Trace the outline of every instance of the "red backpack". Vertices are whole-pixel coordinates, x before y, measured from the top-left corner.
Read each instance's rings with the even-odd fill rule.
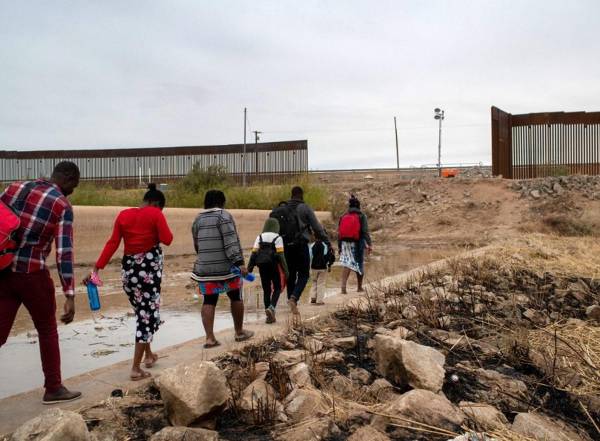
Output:
[[[347,213],[342,216],[339,223],[338,239],[341,240],[359,241],[361,236],[361,227],[360,214],[355,212],[351,213]]]
[[[11,208],[0,200],[0,270],[6,269],[12,265],[13,258],[18,246],[17,242],[16,233],[20,226],[20,214],[24,206],[26,199],[36,183],[32,183],[27,185],[21,190],[18,198]]]

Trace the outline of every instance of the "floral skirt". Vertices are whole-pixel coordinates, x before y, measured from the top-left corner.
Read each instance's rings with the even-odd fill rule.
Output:
[[[133,255],[125,255],[122,260],[122,276],[123,288],[128,297],[136,316],[136,342],[145,343],[151,343],[154,335],[160,326],[160,297],[163,266],[163,254],[161,248],[158,246],[146,252]]]

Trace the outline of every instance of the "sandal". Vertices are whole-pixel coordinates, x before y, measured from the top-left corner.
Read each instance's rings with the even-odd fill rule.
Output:
[[[235,341],[238,342],[242,342],[248,340],[254,336],[254,332],[252,331],[245,330],[242,335],[236,335],[235,337]]]
[[[144,379],[149,378],[152,376],[151,373],[144,371],[140,373],[139,373],[136,375],[130,375],[130,380],[133,381],[139,381]]]
[[[213,342],[215,343],[205,343],[203,346],[204,349],[208,349],[220,346],[220,342],[218,341]]]
[[[155,365],[159,358],[158,354],[153,354],[152,360],[145,360],[144,363],[146,368],[151,368]]]

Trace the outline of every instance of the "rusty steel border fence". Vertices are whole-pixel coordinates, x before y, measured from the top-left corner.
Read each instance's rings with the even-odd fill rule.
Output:
[[[48,176],[56,164],[63,160],[71,160],[79,166],[82,180],[97,182],[119,183],[121,185],[130,185],[141,181],[158,179],[165,180],[175,179],[184,176],[197,164],[204,169],[214,166],[223,167],[233,180],[241,180],[244,174],[255,181],[277,182],[289,176],[297,176],[308,172],[308,140],[285,141],[247,144],[245,152],[242,144],[202,146],[76,150],[12,151],[0,151],[0,182],[4,182]]]
[[[574,174],[600,175],[600,112],[564,112],[536,113],[513,115],[493,106],[491,112],[492,134],[492,173],[510,179],[525,179]]]

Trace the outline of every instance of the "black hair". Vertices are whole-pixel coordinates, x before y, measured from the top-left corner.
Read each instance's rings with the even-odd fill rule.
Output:
[[[304,192],[302,188],[298,186],[294,186],[291,191],[291,195],[292,199],[298,199],[302,200],[304,195]]]
[[[73,181],[79,179],[80,175],[80,171],[78,167],[74,162],[68,161],[61,161],[53,168],[52,178],[67,181]]]
[[[222,191],[218,190],[210,190],[206,192],[204,202],[204,209],[219,208],[224,208],[226,200],[225,195]]]
[[[361,208],[361,204],[359,200],[356,196],[352,195],[351,196],[348,202],[350,208],[356,208],[360,209]]]
[[[148,189],[143,198],[143,202],[153,203],[153,202],[157,203],[160,208],[164,208],[166,201],[165,197],[162,191],[158,190],[155,183],[149,183],[147,187]]]

